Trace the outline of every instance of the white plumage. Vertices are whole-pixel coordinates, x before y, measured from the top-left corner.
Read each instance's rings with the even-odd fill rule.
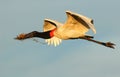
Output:
[[[49,19],[45,19],[44,22],[43,31],[46,32],[44,31],[49,31],[55,29],[56,29],[63,25],[63,24],[53,20]],[[44,41],[48,43],[48,45],[52,45],[56,46],[60,44],[62,41],[61,39],[56,37],[56,36],[53,37],[49,39],[47,39]]]
[[[59,22],[49,19],[45,19],[44,27],[43,30],[46,31],[52,30],[55,29],[54,33],[54,37],[50,38],[51,39],[46,39],[46,41],[48,44],[49,45],[54,45],[56,46],[60,44],[62,39],[66,40],[72,38],[76,38],[83,37],[87,34],[84,33],[88,32],[89,29],[92,29],[93,32],[96,33],[96,31],[93,24],[93,20],[85,16],[69,11],[66,11],[67,17],[67,19],[65,23],[63,24]]]

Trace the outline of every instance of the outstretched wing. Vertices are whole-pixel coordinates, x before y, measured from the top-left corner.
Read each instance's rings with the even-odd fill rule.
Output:
[[[56,21],[49,19],[45,19],[44,22],[43,30],[44,32],[46,31],[55,30],[53,29],[57,28],[62,25],[62,24]],[[53,37],[49,39],[44,40],[49,44],[47,45],[52,45],[56,46],[60,44],[62,42],[61,39],[58,38],[54,36],[55,37]]]
[[[92,29],[93,32],[96,33],[96,31],[93,24],[93,20],[85,16],[75,13],[74,13],[70,11],[66,11],[66,13],[68,17],[67,22],[66,20],[65,26],[67,27],[71,25],[73,25],[74,29],[75,27],[77,31],[78,30],[82,33],[84,34],[85,33],[90,29]]]
[[[54,29],[57,28],[57,24],[55,23],[56,22],[50,19],[45,19],[44,22],[43,31],[46,32],[44,31],[49,31]]]

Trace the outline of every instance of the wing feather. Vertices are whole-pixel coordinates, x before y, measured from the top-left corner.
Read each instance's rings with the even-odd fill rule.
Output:
[[[43,31],[46,32],[44,31],[49,31],[54,29],[62,25],[62,24],[56,21],[49,19],[45,19],[44,22]],[[48,43],[48,45],[52,45],[56,46],[60,44],[62,42],[61,39],[58,38],[54,36],[55,37],[49,38],[51,39],[47,39],[44,41]]]
[[[70,26],[72,23],[75,27],[76,25],[76,29],[77,27],[81,32],[85,33],[90,29],[92,29],[93,32],[96,33],[96,31],[93,24],[93,19],[91,19],[85,16],[75,13],[74,13],[70,11],[66,11],[66,15],[67,13],[68,18],[65,24],[67,25],[65,26]]]
[[[45,19],[44,22],[43,31],[49,31],[55,29],[57,26],[56,22],[50,19]]]

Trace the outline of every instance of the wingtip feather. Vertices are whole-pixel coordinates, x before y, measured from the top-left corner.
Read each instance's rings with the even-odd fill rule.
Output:
[[[44,41],[48,43],[48,45],[54,45],[55,47],[59,45],[62,41],[62,40],[56,37],[51,37],[53,38],[47,39]]]

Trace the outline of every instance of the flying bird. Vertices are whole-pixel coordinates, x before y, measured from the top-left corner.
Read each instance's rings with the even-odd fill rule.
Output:
[[[56,46],[60,44],[62,41],[63,40],[67,40],[82,39],[86,40],[102,45],[107,47],[114,48],[114,45],[116,44],[109,42],[104,42],[98,41],[93,39],[93,36],[91,36],[85,33],[87,32],[91,29],[94,33],[95,34],[96,34],[96,30],[94,26],[93,19],[87,17],[83,15],[75,13],[70,11],[66,11],[67,19],[65,23],[63,24],[57,21],[49,19],[45,19],[44,22],[43,28],[43,32],[33,31],[29,33],[24,34],[24,33],[18,35],[15,39],[20,40],[22,40],[30,38],[37,37],[45,39],[45,41],[49,44],[47,45],[52,45]]]

